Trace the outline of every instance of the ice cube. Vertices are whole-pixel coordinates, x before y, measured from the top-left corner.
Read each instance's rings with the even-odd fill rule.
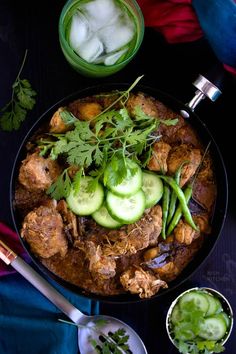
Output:
[[[109,53],[113,51],[115,51],[121,48],[130,42],[134,35],[134,26],[130,24],[128,25],[122,25],[121,23],[115,24],[102,28],[99,32],[99,36],[104,45],[106,52]]]
[[[104,62],[104,64],[108,66],[113,65],[117,62],[120,58],[128,49],[129,48],[124,48],[126,49],[123,49],[113,54],[108,54],[105,59]]]
[[[100,64],[111,65],[115,64],[118,59],[129,49],[127,48],[125,48],[121,50],[120,51],[107,54],[103,55],[101,55],[93,62],[96,64]]]
[[[76,51],[78,55],[86,61],[90,63],[93,63],[103,52],[103,45],[99,38],[95,35],[91,37],[78,48],[77,49]]]
[[[90,34],[90,28],[89,23],[83,14],[79,12],[77,12],[73,15],[71,25],[69,38],[69,42],[72,48],[75,50],[83,43],[86,41]]]
[[[94,1],[90,1],[82,6],[81,5],[81,9],[85,15],[89,22],[93,31],[96,31],[103,27],[108,25],[112,23],[122,14],[121,9],[117,6],[113,0],[92,0]]]

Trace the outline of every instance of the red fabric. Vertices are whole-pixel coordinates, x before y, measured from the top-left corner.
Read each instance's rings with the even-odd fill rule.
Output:
[[[228,65],[224,64],[224,67],[227,71],[236,76],[236,68],[234,68]]]
[[[144,16],[145,24],[148,27],[153,27],[164,35],[165,39],[170,43],[175,43],[188,42],[196,40],[202,37],[203,33],[200,27],[198,20],[194,11],[191,4],[191,0],[137,0],[140,6]]]
[[[0,222],[0,239],[8,246],[17,254],[23,256],[24,259],[28,259],[28,257],[26,253],[20,243],[18,235],[4,224]],[[10,274],[14,272],[16,272],[9,266],[5,265],[5,264],[0,258],[0,277],[4,275]]]

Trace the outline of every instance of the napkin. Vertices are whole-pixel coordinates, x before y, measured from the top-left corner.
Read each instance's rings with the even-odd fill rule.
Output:
[[[0,259],[0,354],[78,354],[78,332],[75,326],[63,323],[58,320],[59,318],[68,320],[65,315],[26,280],[19,274],[12,270],[9,266],[5,266]],[[68,290],[63,288],[51,279],[46,279],[73,304],[85,314],[96,314],[100,311],[98,303],[77,295]],[[20,244],[16,233],[0,222],[0,238],[10,246],[16,253],[20,255],[27,261],[30,261]]]
[[[224,64],[225,69],[233,74],[236,74],[236,38],[235,34],[236,14],[236,0],[147,0],[137,0],[140,6],[144,16],[146,26],[154,28],[162,34],[168,43],[172,44],[195,41],[205,36],[218,59]]]

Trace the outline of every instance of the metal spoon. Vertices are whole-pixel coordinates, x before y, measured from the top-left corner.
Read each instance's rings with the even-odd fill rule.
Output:
[[[78,343],[81,354],[92,354],[97,353],[91,344],[91,339],[93,339],[97,342],[99,342],[101,337],[105,338],[110,332],[114,333],[118,329],[124,329],[129,338],[127,343],[129,347],[128,353],[142,354],[147,354],[147,351],[143,342],[136,332],[129,326],[123,322],[113,317],[101,315],[89,316],[83,314],[62,295],[54,288],[30,266],[22,259],[18,256],[7,246],[0,240],[0,257],[7,265],[11,264],[12,267],[17,271],[36,288],[56,306],[72,320],[75,324],[79,325],[78,332]],[[98,323],[100,323],[99,330],[94,330]],[[122,353],[127,353],[121,349],[118,347]]]

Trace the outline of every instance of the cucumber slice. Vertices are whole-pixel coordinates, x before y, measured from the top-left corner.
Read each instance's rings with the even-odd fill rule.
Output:
[[[219,314],[215,316],[209,317],[204,319],[199,334],[200,337],[209,340],[217,341],[221,339],[225,336],[227,329],[227,327],[224,319],[219,317]]]
[[[177,340],[186,341],[193,340],[196,336],[194,332],[193,332],[191,328],[189,328],[189,324],[185,322],[181,322],[175,326],[174,331],[175,337]]]
[[[145,208],[149,208],[155,205],[161,198],[163,194],[163,184],[161,179],[156,174],[149,172],[143,171],[142,176],[143,183],[142,184],[142,189],[144,192],[146,200]]]
[[[182,316],[181,311],[179,305],[175,305],[173,309],[171,314],[171,318],[170,318],[172,323],[175,325],[175,324],[179,323],[180,320],[181,322]]]
[[[118,196],[108,191],[106,200],[107,202],[107,206],[109,213],[113,218],[119,222],[127,224],[131,224],[140,219],[145,209],[145,196],[142,190],[139,190],[137,193],[129,197],[124,197]]]
[[[220,301],[216,298],[209,294],[205,293],[203,293],[203,294],[207,300],[209,304],[209,307],[206,313],[206,316],[210,316],[219,313],[221,310],[222,312],[222,307]]]
[[[203,294],[196,291],[191,291],[182,296],[179,301],[180,309],[182,310],[188,302],[194,302],[196,308],[200,310],[205,314],[207,313],[209,307],[209,303],[207,299]]]
[[[104,175],[104,181],[106,181],[106,183],[104,183],[107,187],[110,190],[115,194],[119,196],[123,196],[127,197],[132,195],[136,193],[140,188],[141,190],[142,182],[142,172],[140,167],[136,163],[129,159],[126,160],[127,164],[127,177],[120,183],[116,185],[114,185],[112,176],[113,172],[113,168],[112,167],[109,163],[105,170]],[[136,173],[132,175],[131,170],[131,169],[135,169]]]
[[[225,322],[227,329],[229,329],[231,323],[231,319],[224,311],[220,313],[217,315],[217,317],[222,318]]]
[[[99,209],[92,214],[93,219],[100,225],[107,228],[115,229],[121,227],[122,225],[121,223],[112,218],[108,211],[106,206],[103,204],[100,209]]]
[[[98,183],[94,192],[87,192],[87,188],[89,183],[93,180],[93,178],[88,176],[84,176],[86,177],[81,177],[79,193],[75,193],[74,189],[72,187],[69,195],[66,199],[67,203],[69,207],[75,214],[83,216],[92,214],[93,213],[100,208],[103,202],[104,198],[104,191],[102,185]]]

